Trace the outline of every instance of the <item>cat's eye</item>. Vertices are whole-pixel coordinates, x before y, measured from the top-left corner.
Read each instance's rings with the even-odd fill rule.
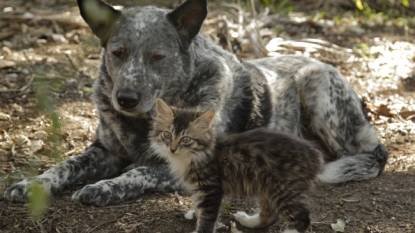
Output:
[[[182,143],[190,143],[192,139],[190,138],[192,137],[186,136],[184,137],[182,137],[181,140]]]
[[[166,139],[171,139],[172,138],[172,134],[169,132],[165,131],[164,133],[163,131],[163,137]]]

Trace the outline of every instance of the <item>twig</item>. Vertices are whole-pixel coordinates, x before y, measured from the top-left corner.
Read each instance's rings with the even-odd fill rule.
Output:
[[[41,222],[40,223],[42,224],[47,221],[53,217],[57,214],[61,215],[58,213],[62,211],[59,209],[56,211],[55,211]],[[48,209],[54,211],[50,208],[46,208]]]
[[[36,222],[32,220],[32,222],[34,226],[38,231],[42,233],[46,233],[45,229],[44,229],[43,225],[41,225],[37,220]]]
[[[11,148],[11,152],[12,156],[11,155],[12,159],[15,159],[16,153],[15,148],[15,144],[14,142]]]
[[[27,83],[27,84],[22,87],[19,89],[14,89],[0,90],[0,93],[13,92],[23,92],[27,89],[29,88],[29,87],[32,83],[34,79],[34,76],[31,76],[31,77]]]
[[[40,232],[40,230],[37,226],[37,224],[35,224],[35,223],[32,219],[32,223],[35,228]]]
[[[71,65],[75,71],[78,71],[78,68],[74,63],[72,59],[69,55],[65,53],[66,58],[68,59]]]
[[[256,18],[257,14],[255,7],[255,3],[254,0],[252,0],[250,1],[253,15],[254,20]]]
[[[183,205],[183,202],[181,200],[177,191],[175,191],[175,197],[179,204],[179,205]]]
[[[15,30],[12,30],[8,31],[0,33],[0,40],[3,40],[16,34],[16,31]]]
[[[23,51],[23,54],[27,61],[28,62],[32,64],[33,65],[36,63],[33,61],[31,61],[31,58],[30,60],[26,52],[27,51]]]
[[[229,29],[228,22],[225,15],[223,15],[222,18],[224,25],[224,27],[223,27],[225,31],[224,33],[225,35],[223,36],[225,36],[228,48],[229,51],[233,51],[231,41],[229,39],[229,35],[228,37],[229,31]]]
[[[69,151],[68,151],[63,155],[68,156],[69,156],[75,153],[77,151],[74,149]]]
[[[360,202],[360,200],[348,199],[344,199],[344,198],[341,200],[347,203],[355,203]]]
[[[330,224],[332,223],[328,221],[326,222],[310,222],[310,224]]]
[[[411,115],[406,118],[406,120],[413,120],[411,119],[415,118],[415,114],[413,115]]]
[[[90,230],[87,231],[90,232],[91,232],[97,228],[106,224],[109,223],[115,222],[122,218],[125,213],[124,211],[120,216],[112,220],[107,221],[96,226]]]

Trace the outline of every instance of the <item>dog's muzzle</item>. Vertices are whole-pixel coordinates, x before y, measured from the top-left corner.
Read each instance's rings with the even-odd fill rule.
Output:
[[[120,106],[125,109],[131,109],[137,106],[140,100],[140,94],[134,91],[134,90],[125,89],[119,91],[116,96],[117,97],[117,101]]]

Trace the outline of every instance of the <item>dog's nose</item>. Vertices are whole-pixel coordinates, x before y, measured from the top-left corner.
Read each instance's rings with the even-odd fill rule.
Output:
[[[117,93],[117,101],[120,106],[126,109],[130,109],[135,107],[139,102],[139,94],[136,92],[132,90],[122,90]]]

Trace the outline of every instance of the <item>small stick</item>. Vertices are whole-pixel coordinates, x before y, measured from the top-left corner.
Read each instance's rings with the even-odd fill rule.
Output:
[[[179,205],[183,205],[183,203],[179,197],[179,195],[177,191],[175,191],[175,197],[179,204]]]
[[[78,68],[74,63],[72,59],[69,55],[65,53],[65,55],[71,64],[71,65],[75,71],[78,71]]]
[[[87,232],[91,232],[97,228],[104,225],[108,223],[116,222],[117,221],[121,218],[122,218],[125,213],[124,211],[120,216],[112,220],[107,221],[96,226]]]

